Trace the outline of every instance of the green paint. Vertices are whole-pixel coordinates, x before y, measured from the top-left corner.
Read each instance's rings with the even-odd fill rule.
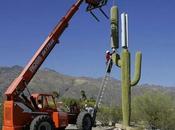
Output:
[[[118,42],[119,44],[119,34],[118,36],[119,29],[118,22],[119,24],[118,19],[119,19],[118,16],[118,7],[117,6],[113,6],[111,9],[111,47],[115,49],[117,49],[119,46]]]
[[[130,117],[131,113],[130,112],[131,106],[130,99],[131,95],[130,82],[131,82],[130,77],[130,54],[127,49],[123,49],[121,56],[121,76],[122,92],[122,103],[123,119],[123,125],[125,126],[129,126],[130,122]]]
[[[141,65],[142,57],[142,53],[141,52],[137,52],[136,55],[135,69],[134,77],[132,81],[131,82],[131,86],[133,86],[137,85],[137,84],[139,81],[141,77]]]
[[[127,127],[130,126],[131,108],[131,87],[137,85],[138,81],[139,82],[141,75],[141,66],[142,56],[141,52],[137,52],[136,55],[135,68],[134,77],[132,81],[131,78],[131,62],[130,53],[128,49],[127,48],[123,48],[121,53],[121,57],[119,54],[115,53],[112,56],[113,63],[117,65],[120,69],[121,67],[121,78],[122,96],[122,104],[123,122],[123,126]],[[114,32],[113,30],[117,30],[118,28],[118,10],[116,6],[115,6],[111,8],[111,31],[112,41],[111,48],[118,48],[118,45],[119,41],[113,39],[118,39],[118,33]],[[116,35],[117,34],[117,37]]]
[[[136,85],[139,81],[141,76],[141,64],[142,56],[141,52],[137,52],[136,55],[135,69],[134,78],[135,79],[131,80],[131,65],[130,51],[129,53],[128,49],[122,49],[121,57],[117,54],[113,54],[112,57],[113,63],[117,65],[120,69],[121,67],[121,78],[122,96],[122,105],[123,121],[123,125],[126,126],[130,126],[131,108],[131,87]]]

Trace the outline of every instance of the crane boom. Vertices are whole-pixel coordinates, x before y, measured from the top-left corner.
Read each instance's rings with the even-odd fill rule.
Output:
[[[78,126],[82,126],[83,122],[83,128],[92,129],[92,125],[91,118],[89,113],[82,112],[81,113],[77,105],[76,108],[78,110],[69,113],[67,112],[63,112],[57,109],[53,95],[34,93],[36,94],[31,94],[27,87],[27,86],[42,64],[55,46],[59,41],[61,35],[68,26],[71,19],[77,11],[82,3],[85,2],[89,5],[87,7],[91,12],[91,10],[100,8],[106,4],[107,0],[76,0],[76,1],[64,17],[60,21],[46,39],[25,67],[20,74],[10,85],[6,90],[5,94],[7,98],[3,104],[4,108],[3,125],[3,130],[19,130],[28,129],[32,130],[41,128],[42,129],[47,129],[48,126],[51,129],[56,129],[54,128],[63,129],[69,124],[67,123],[75,124],[77,120],[81,120],[78,122]],[[89,123],[86,123],[85,117],[88,117]],[[24,92],[25,88],[28,92],[29,96]],[[51,106],[48,104],[55,104],[55,107]],[[51,97],[53,101],[49,101]],[[46,122],[47,126],[44,126]],[[95,117],[92,121],[94,122]],[[95,115],[97,111],[96,109]],[[38,122],[38,124],[35,123]]]
[[[20,93],[24,91],[28,84],[31,80],[37,71],[49,54],[54,47],[58,42],[58,40],[61,35],[64,31],[68,25],[72,17],[76,12],[83,1],[84,0],[77,0],[77,1],[71,8],[67,13],[61,20],[50,34],[46,39],[39,49],[37,51],[35,54],[24,69],[23,70],[19,76],[14,80],[6,91],[5,94],[7,96],[7,100],[15,99]]]

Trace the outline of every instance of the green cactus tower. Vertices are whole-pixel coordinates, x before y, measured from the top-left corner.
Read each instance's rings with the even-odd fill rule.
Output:
[[[113,53],[112,57],[113,63],[117,65],[120,69],[121,67],[121,78],[122,96],[122,104],[123,122],[123,126],[126,127],[130,126],[131,108],[131,87],[136,85],[139,81],[141,76],[141,64],[142,56],[141,52],[136,52],[135,72],[133,80],[131,80],[131,68],[130,63],[131,65],[130,53],[128,49],[128,15],[125,13],[124,12],[121,16],[122,30],[122,35],[121,33],[122,39],[121,37],[122,43],[122,51],[120,56],[117,52],[117,50],[119,46],[119,28],[118,24],[119,19],[118,10],[117,6],[113,6],[111,9],[111,47],[115,53]]]

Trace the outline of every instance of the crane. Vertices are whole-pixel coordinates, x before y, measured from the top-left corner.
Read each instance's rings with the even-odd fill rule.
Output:
[[[69,24],[69,22],[79,8],[79,7],[84,1],[88,4],[87,11],[90,11],[92,15],[92,10],[100,8],[106,4],[108,0],[77,0],[75,4],[74,3],[67,13],[59,22],[53,30],[48,36],[41,46],[36,52],[32,58],[25,67],[20,74],[10,85],[5,92],[6,98],[4,102],[4,115],[3,130],[24,130],[22,129],[29,130],[27,129],[34,130],[52,130],[56,128],[62,130],[60,129],[64,129],[70,123],[74,124],[78,123],[79,128],[83,130],[91,130],[92,124],[91,118],[88,113],[84,112],[81,113],[77,108],[71,113],[62,112],[57,110],[55,101],[53,96],[48,94],[42,94],[34,93],[36,94],[31,94],[27,87],[31,80],[45,60],[57,43],[59,43],[59,39],[62,34]],[[27,90],[29,97],[26,96],[23,90]],[[39,103],[41,103],[41,107],[38,106]],[[86,120],[86,123],[82,122]]]

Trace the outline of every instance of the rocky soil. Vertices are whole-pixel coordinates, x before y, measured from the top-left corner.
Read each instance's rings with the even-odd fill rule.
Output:
[[[113,130],[115,128],[109,127],[103,127],[97,126],[99,127],[95,127],[91,130]],[[78,130],[76,126],[74,125],[70,125],[65,129],[68,130]]]

